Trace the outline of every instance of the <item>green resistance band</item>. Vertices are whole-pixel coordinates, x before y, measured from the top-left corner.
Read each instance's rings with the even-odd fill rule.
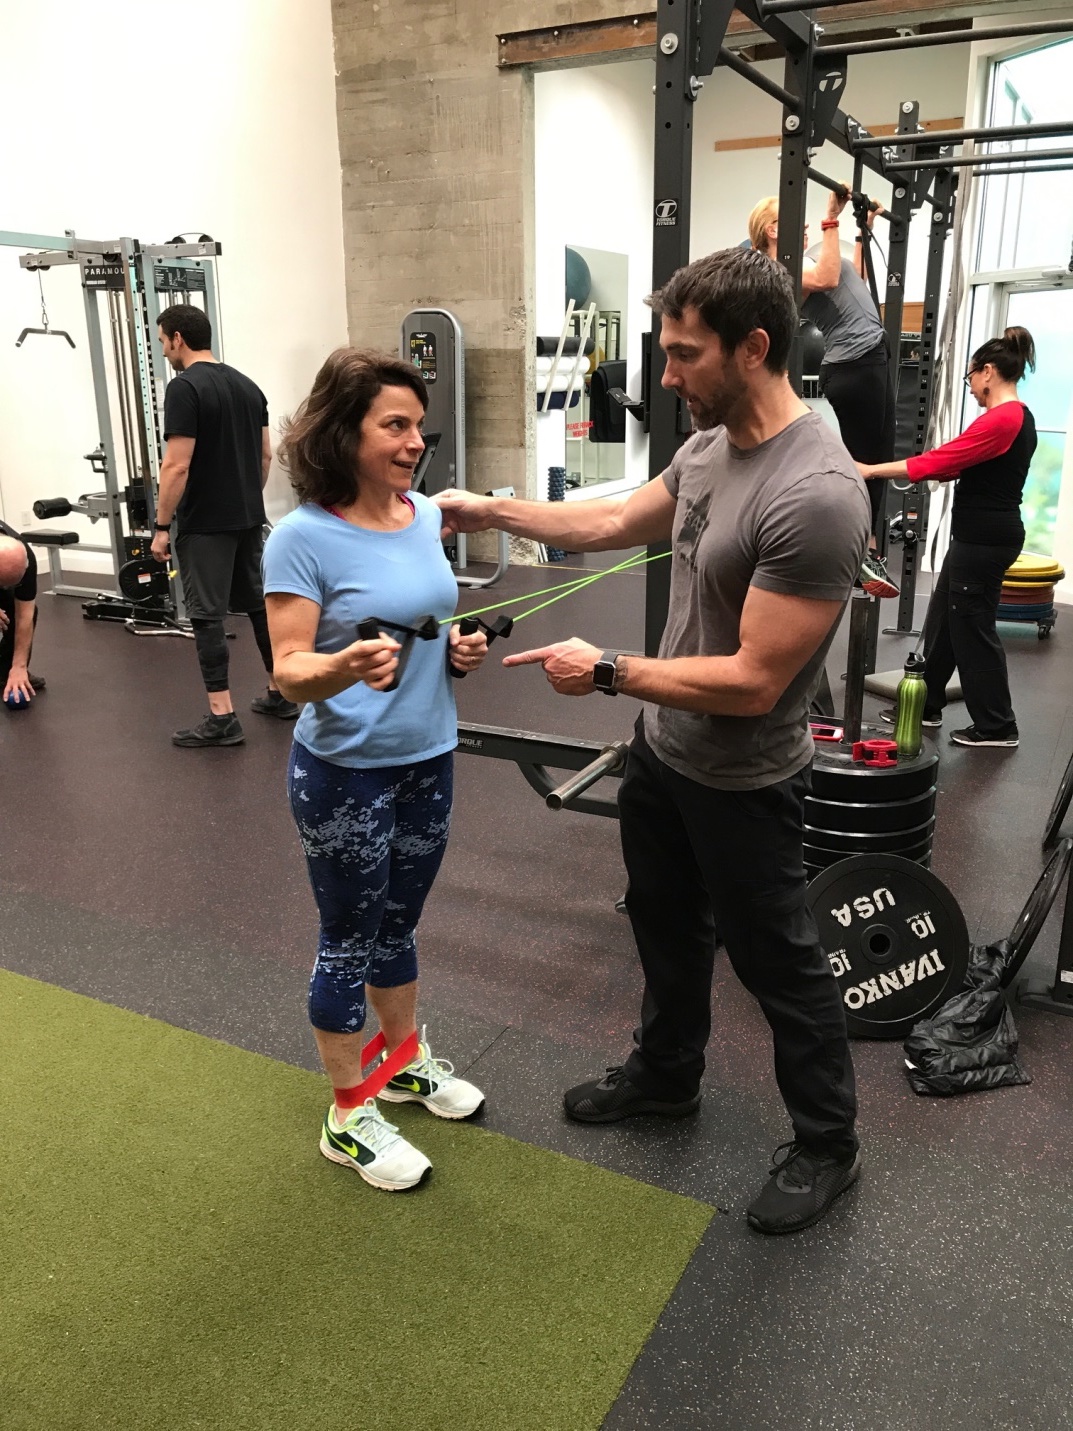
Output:
[[[639,568],[670,555],[669,551],[653,555],[635,555],[607,569],[549,587],[522,597],[516,597],[471,611],[463,612],[441,621],[440,624],[449,624],[465,617],[478,616],[510,606],[519,605],[535,597],[552,595],[548,599],[514,617],[515,622],[534,614],[610,575]]]

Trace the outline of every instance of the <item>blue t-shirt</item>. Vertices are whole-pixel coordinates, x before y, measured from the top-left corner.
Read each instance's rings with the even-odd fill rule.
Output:
[[[322,608],[313,649],[319,653],[336,653],[358,639],[357,625],[370,616],[412,625],[427,614],[446,621],[455,611],[458,589],[440,540],[441,519],[438,508],[421,494],[411,493],[416,516],[407,528],[387,532],[362,529],[312,504],[304,504],[284,517],[270,534],[263,553],[264,592],[297,594],[314,601]],[[447,663],[448,624],[443,626],[438,641],[415,640],[399,686],[394,692],[375,691],[361,681],[330,698],[306,704],[297,723],[294,739],[311,753],[331,763],[358,768],[390,766],[430,759],[456,748],[457,718]],[[383,627],[388,635],[401,639],[390,627]]]

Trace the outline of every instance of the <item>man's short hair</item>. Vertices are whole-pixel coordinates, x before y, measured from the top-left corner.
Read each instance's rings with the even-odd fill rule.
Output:
[[[799,319],[793,286],[786,269],[760,251],[737,247],[714,252],[676,271],[667,283],[644,300],[655,312],[680,321],[686,308],[694,308],[728,351],[734,351],[753,329],[763,329],[770,342],[764,365],[775,374],[785,372]]]
[[[169,339],[173,339],[177,332],[181,335],[190,351],[206,351],[211,349],[212,337],[211,323],[203,310],[191,304],[176,304],[165,309],[159,314],[157,321],[160,328]]]

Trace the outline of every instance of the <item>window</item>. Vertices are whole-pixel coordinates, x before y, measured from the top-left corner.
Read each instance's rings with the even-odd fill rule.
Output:
[[[983,189],[976,268],[982,272],[1031,267],[1064,267],[1069,262],[1073,230],[1073,170],[1031,175],[978,176],[976,181]],[[1069,73],[1073,62],[1073,39],[996,62],[993,66],[986,124],[995,126],[1069,120]],[[1033,151],[1070,147],[1069,139],[1045,138],[991,142],[990,151],[1008,152],[1013,159]]]

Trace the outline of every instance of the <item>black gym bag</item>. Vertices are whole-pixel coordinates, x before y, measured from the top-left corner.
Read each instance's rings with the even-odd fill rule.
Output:
[[[1005,939],[994,945],[974,945],[964,990],[945,1003],[932,1018],[919,1021],[905,1040],[906,1075],[915,1093],[922,1095],[947,1096],[1032,1083],[1017,1060],[1018,1035],[1002,984],[1011,948]]]

